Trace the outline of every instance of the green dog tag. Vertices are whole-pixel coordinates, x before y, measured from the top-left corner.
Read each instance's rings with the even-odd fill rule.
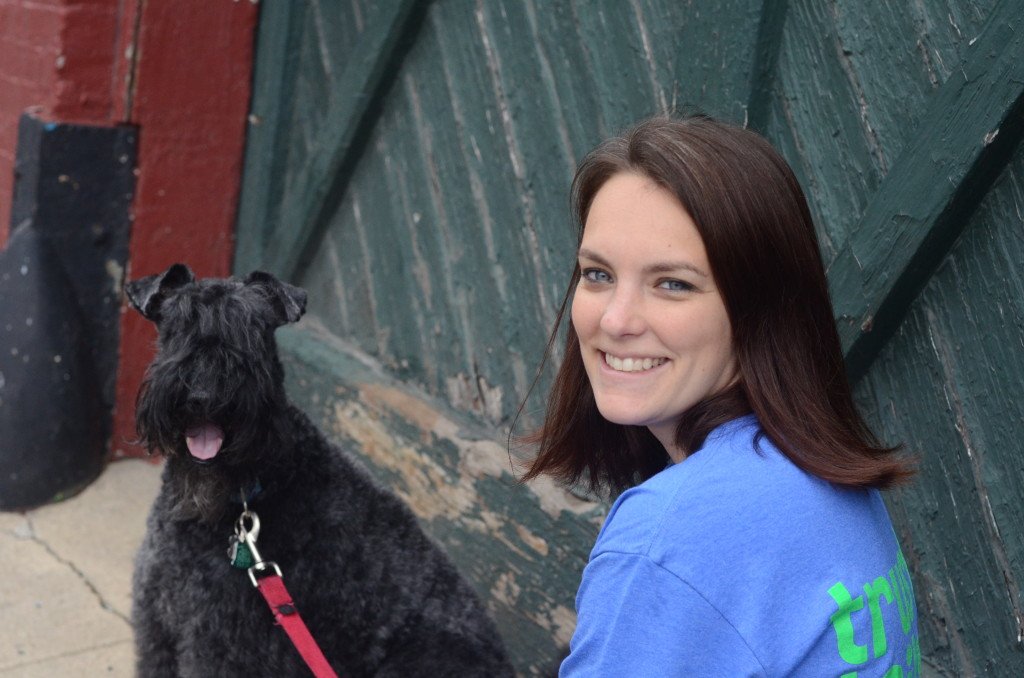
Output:
[[[239,541],[234,537],[229,550],[229,555],[232,566],[239,569],[247,570],[255,564],[255,560],[249,547],[244,541]]]

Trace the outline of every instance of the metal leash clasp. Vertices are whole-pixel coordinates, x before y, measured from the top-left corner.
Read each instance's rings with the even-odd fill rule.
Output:
[[[250,579],[254,587],[258,587],[257,574],[263,575],[272,570],[278,577],[282,577],[281,570],[274,561],[264,561],[256,545],[260,529],[260,523],[258,515],[248,508],[247,504],[243,502],[243,511],[236,521],[234,541],[230,555],[232,559],[232,565],[236,563],[236,551],[243,545],[247,548],[252,557],[253,564],[247,570]]]

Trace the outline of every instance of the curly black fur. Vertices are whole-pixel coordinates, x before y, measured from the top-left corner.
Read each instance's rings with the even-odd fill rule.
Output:
[[[395,496],[378,486],[358,464],[327,441],[306,416],[287,402],[273,334],[277,326],[297,320],[304,310],[306,293],[261,272],[239,279],[194,280],[188,268],[177,264],[163,274],[132,282],[125,288],[132,306],[159,325],[159,349],[138,396],[137,428],[142,443],[166,456],[163,485],[149,518],[147,534],[136,561],[133,613],[140,676],[178,676],[309,675],[299,656],[244,573],[228,564],[226,549],[243,493],[259,490],[249,503],[262,519],[258,545],[263,557],[278,562],[301,614],[334,668],[343,676],[511,676],[499,636],[476,597],[445,556],[421,532],[413,515]],[[224,442],[214,459],[202,463],[189,453],[184,432],[203,423],[215,423],[224,433]]]

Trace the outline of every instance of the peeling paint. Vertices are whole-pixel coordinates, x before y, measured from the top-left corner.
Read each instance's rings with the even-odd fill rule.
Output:
[[[958,370],[952,351],[937,324],[936,318],[931,309],[926,309],[927,331],[943,373],[943,389],[946,394],[948,407],[955,418],[954,427],[960,437],[969,461],[972,479],[989,534],[989,542],[991,553],[998,565],[1003,577],[1007,600],[1013,612],[1016,629],[1016,637],[1018,645],[1024,637],[1024,612],[1021,607],[1021,591],[1004,540],[1001,536],[991,503],[990,491],[984,477],[985,462],[971,435],[971,427],[967,419],[962,396],[959,391],[957,380]]]
[[[431,436],[452,442],[459,450],[458,482],[467,482],[484,477],[507,478],[513,482],[516,475],[506,449],[494,441],[472,439],[464,436],[458,424],[446,417],[425,401],[397,388],[377,383],[359,385],[360,400],[375,409],[387,411],[420,428],[422,441],[429,441]],[[592,522],[600,525],[600,503],[579,499],[545,476],[533,481],[526,487],[537,499],[542,510],[551,517],[557,519],[563,511],[582,516],[593,516]],[[419,454],[416,458],[423,463],[435,463]],[[368,418],[372,416],[364,410],[361,416]],[[338,423],[343,430],[349,430],[347,425]],[[389,435],[382,425],[378,425],[385,435]],[[475,503],[479,500],[468,500]]]
[[[498,423],[502,418],[502,404],[503,390],[500,385],[490,386],[484,378],[478,374],[475,379],[469,375],[461,372],[446,378],[445,382],[450,404],[458,409],[486,416],[491,422]]]
[[[362,265],[364,279],[368,289],[372,289],[373,272],[370,267],[371,263],[370,251],[367,243],[366,228],[363,221],[360,203],[360,197],[354,187],[350,191],[354,224],[360,249],[362,254],[360,258]],[[370,322],[375,329],[374,335],[376,339],[378,355],[384,356],[388,354],[388,346],[389,328],[381,324],[379,319],[378,300],[375,294],[369,293],[368,297],[369,301]]]
[[[837,31],[835,41],[835,56],[849,82],[850,87],[856,98],[859,111],[859,117],[865,141],[878,169],[883,176],[888,174],[889,166],[884,147],[875,128],[871,122],[870,106],[863,86],[850,57],[852,53],[846,49]],[[834,22],[836,20],[837,6],[832,4]]]
[[[648,27],[643,15],[643,10],[638,0],[631,0],[631,5],[641,39],[644,57],[652,90],[653,96],[657,101],[659,106],[658,112],[662,115],[669,115],[670,113],[664,91],[659,84],[657,60],[653,53]]]
[[[537,24],[537,12],[533,0],[525,0],[524,7],[530,29],[530,42],[536,46],[537,57],[541,68],[541,80],[552,103],[553,122],[556,127],[564,156],[565,170],[569,173],[573,172],[577,156],[572,144],[566,120],[566,111],[561,101],[550,59],[544,47]]]
[[[402,482],[389,488],[406,502],[417,516],[428,521],[438,517],[444,517],[450,520],[460,520],[462,513],[470,510],[474,504],[474,498],[465,486],[448,477],[446,471],[432,460],[419,454],[417,450],[395,438],[383,423],[365,408],[356,403],[339,401],[334,405],[336,433],[355,440],[365,455],[376,465],[397,474]],[[438,492],[442,488],[447,491]]]
[[[575,629],[576,623],[576,615],[574,610],[564,606],[554,606],[530,614],[529,617],[539,625],[551,630],[557,644],[563,647],[567,647]]]
[[[523,211],[524,225],[523,231],[530,254],[529,259],[535,269],[536,291],[539,304],[545,317],[551,317],[554,309],[545,290],[545,277],[544,273],[546,261],[545,253],[540,246],[537,230],[537,209],[535,193],[527,177],[525,160],[516,131],[510,103],[503,83],[501,59],[490,37],[491,28],[486,19],[484,2],[477,0],[474,14],[486,56],[487,64],[493,87],[495,99],[498,103],[503,131],[505,137],[509,160]]]
[[[548,556],[549,551],[548,544],[544,539],[534,534],[523,526],[516,524],[515,529],[517,534],[521,540],[532,548],[542,557]]]
[[[436,424],[442,416],[422,400],[415,397],[404,391],[379,384],[365,384],[360,386],[359,393],[361,399],[368,404],[379,409],[385,408],[398,415],[422,429],[424,433],[433,432]]]
[[[516,581],[515,576],[509,572],[503,572],[498,578],[490,592],[490,597],[495,600],[505,603],[508,607],[516,608],[521,592],[521,588]]]
[[[121,263],[114,259],[107,259],[105,263],[105,269],[107,274],[111,280],[112,288],[118,296],[121,292],[124,278],[124,267]]]

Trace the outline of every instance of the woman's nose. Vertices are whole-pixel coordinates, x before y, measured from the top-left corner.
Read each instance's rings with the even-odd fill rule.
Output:
[[[646,322],[643,312],[642,294],[621,286],[616,288],[611,295],[602,315],[601,322],[601,329],[606,333],[613,336],[624,336],[641,334],[646,328]]]

